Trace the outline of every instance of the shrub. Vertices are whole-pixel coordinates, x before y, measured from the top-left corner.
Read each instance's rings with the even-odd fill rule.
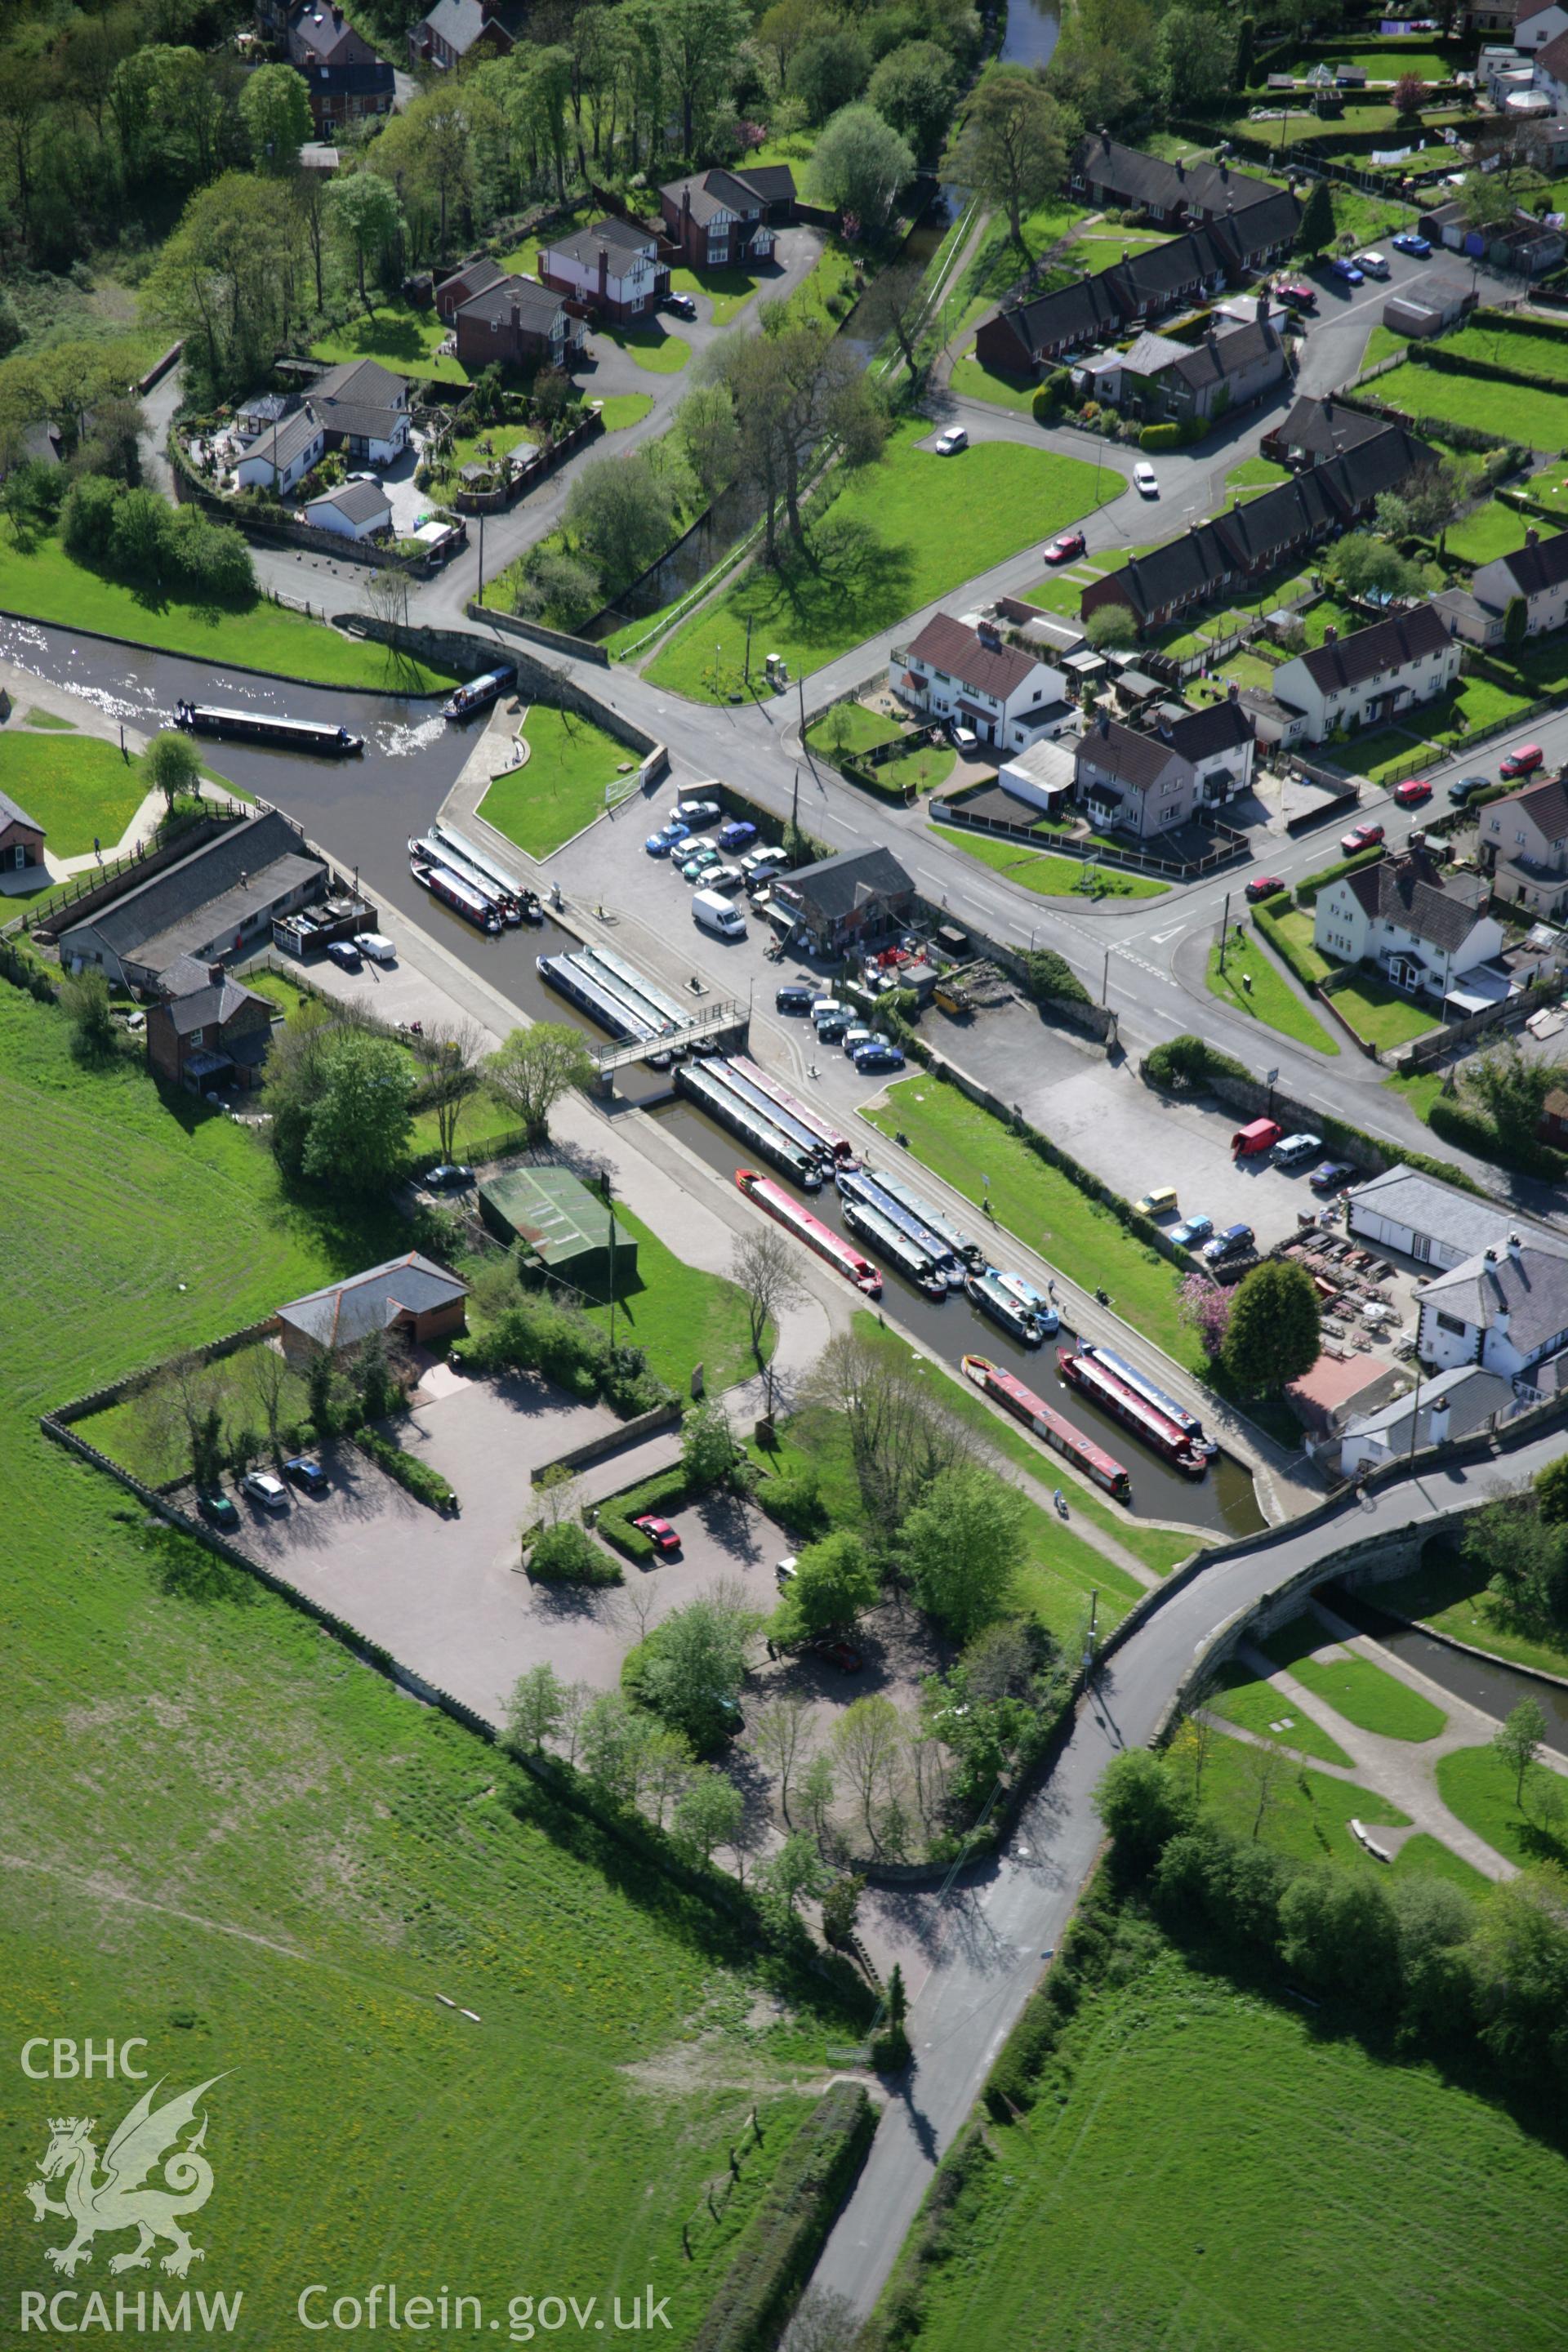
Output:
[[[1054,950],[1024,950],[1020,956],[1026,992],[1036,1003],[1054,1001],[1087,1004],[1092,1002],[1089,992],[1063,957]]]
[[[1152,1048],[1143,1060],[1143,1075],[1152,1085],[1173,1088],[1203,1087],[1218,1076],[1250,1083],[1252,1075],[1240,1061],[1208,1045],[1205,1039],[1191,1034],[1181,1034]]]
[[[1306,877],[1297,887],[1296,898],[1302,907],[1310,907],[1321,890],[1339,879],[1378,861],[1384,854],[1383,845],[1376,845],[1350,857],[1342,859]]]
[[[431,1508],[445,1512],[456,1507],[458,1497],[445,1476],[419,1456],[407,1454],[374,1431],[362,1429],[356,1433],[356,1442],[370,1459],[418,1500]]]
[[[1492,1121],[1481,1112],[1441,1096],[1432,1105],[1426,1119],[1433,1133],[1440,1139],[1492,1163],[1547,1182],[1561,1183],[1568,1171],[1568,1156],[1543,1144],[1505,1145]]]
[[[1142,427],[1139,436],[1139,446],[1147,452],[1154,453],[1173,450],[1181,446],[1182,436],[1181,427],[1174,422],[1151,425]]]
[[[1059,405],[1059,401],[1049,382],[1037,385],[1031,398],[1031,414],[1037,424],[1047,425],[1056,419]]]
[[[540,1530],[528,1555],[528,1573],[540,1580],[581,1582],[598,1586],[622,1582],[620,1568],[576,1521],[565,1519]]]
[[[829,1524],[828,1515],[821,1499],[817,1472],[807,1463],[797,1469],[763,1478],[755,1497],[763,1511],[796,1538],[808,1541],[823,1533]]]

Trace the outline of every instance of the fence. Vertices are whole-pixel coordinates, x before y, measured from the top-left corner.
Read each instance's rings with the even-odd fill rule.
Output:
[[[1473,1038],[1496,1029],[1521,1025],[1531,1013],[1561,1000],[1568,982],[1561,973],[1547,981],[1535,982],[1516,997],[1507,998],[1474,1014],[1445,1025],[1385,1055],[1390,1067],[1403,1075],[1423,1070],[1441,1061],[1445,1055]]]
[[[510,467],[506,482],[493,490],[461,490],[454,496],[453,504],[459,515],[490,514],[510,509],[587,442],[600,436],[605,430],[600,404],[595,404],[587,416],[519,465]]]

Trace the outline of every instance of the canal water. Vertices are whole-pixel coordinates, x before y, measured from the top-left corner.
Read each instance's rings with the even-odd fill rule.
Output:
[[[1336,1582],[1324,1587],[1324,1600],[1346,1621],[1452,1695],[1500,1721],[1523,1699],[1538,1702],[1545,1719],[1544,1744],[1568,1757],[1568,1690],[1522,1673],[1503,1663],[1476,1658],[1447,1645],[1418,1627],[1394,1617],[1377,1605],[1375,1586],[1356,1591]]]
[[[1000,62],[1041,68],[1048,63],[1056,48],[1060,30],[1059,0],[1008,0],[1006,25]]]

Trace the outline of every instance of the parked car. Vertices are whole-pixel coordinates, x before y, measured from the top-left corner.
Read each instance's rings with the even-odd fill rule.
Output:
[[[283,1468],[285,1477],[309,1494],[315,1495],[325,1493],[330,1486],[327,1474],[314,1457],[296,1456],[286,1459]]]
[[[1411,778],[1402,781],[1394,790],[1392,797],[1398,805],[1409,807],[1421,804],[1432,797],[1433,787],[1428,781],[1419,778]]]
[[[977,748],[978,739],[974,730],[955,720],[949,723],[948,731],[952,742],[958,751],[964,753],[972,752]]]
[[[824,1045],[837,1045],[843,1041],[850,1024],[847,1011],[842,1008],[830,1014],[826,1014],[816,1020],[816,1025],[817,1037]]]
[[[377,931],[354,935],[353,944],[364,956],[380,965],[392,965],[395,961],[395,949],[392,940]]]
[[[810,982],[793,982],[781,985],[775,992],[775,1008],[778,1012],[794,1014],[809,1013],[814,1000],[814,992]]]
[[[1281,877],[1271,876],[1258,876],[1247,882],[1244,894],[1248,903],[1256,904],[1286,889],[1288,886]]]
[[[815,996],[810,1008],[811,1017],[816,1024],[824,1019],[843,1015],[847,1020],[847,1008],[837,999],[830,994],[821,994]]]
[[[1418,257],[1426,257],[1431,254],[1432,247],[1427,238],[1416,231],[1407,230],[1394,235],[1391,241],[1396,250]]]
[[[1154,1188],[1137,1199],[1133,1205],[1138,1213],[1149,1218],[1157,1219],[1174,1213],[1178,1205],[1177,1189],[1171,1186]]]
[[[1205,1244],[1202,1255],[1206,1263],[1215,1265],[1249,1251],[1255,1246],[1255,1236],[1252,1229],[1243,1222],[1232,1224]]]
[[[1353,1164],[1347,1161],[1330,1160],[1322,1162],[1312,1171],[1308,1180],[1310,1187],[1316,1192],[1325,1194],[1338,1190],[1353,1179],[1357,1171]]]
[[[352,940],[341,940],[330,942],[327,949],[328,958],[339,968],[349,972],[357,972],[363,969],[363,955]]]
[[[1080,530],[1060,533],[1042,550],[1044,562],[1049,565],[1059,565],[1081,556],[1086,552],[1086,536]]]
[[[240,1482],[242,1490],[249,1498],[268,1509],[276,1512],[286,1510],[289,1507],[288,1494],[281,1481],[273,1473],[253,1469],[246,1474]]]
[[[1364,275],[1379,279],[1388,278],[1392,268],[1385,256],[1375,250],[1371,250],[1357,257],[1358,265]]]
[[[813,1640],[809,1645],[811,1652],[847,1672],[854,1673],[861,1671],[863,1662],[862,1655],[851,1643],[838,1637],[825,1635]]]
[[[475,1172],[472,1167],[458,1163],[440,1163],[426,1171],[424,1181],[426,1189],[439,1191],[465,1189],[474,1183]]]
[[[1213,1218],[1202,1212],[1178,1223],[1169,1230],[1168,1238],[1178,1245],[1191,1249],[1211,1237],[1214,1231]]]
[[[1278,285],[1275,290],[1280,299],[1291,306],[1309,310],[1316,308],[1318,299],[1315,288],[1303,280],[1286,280]]]
[[[685,825],[689,831],[719,818],[723,814],[719,803],[709,800],[694,798],[676,802],[674,818]]]
[[[959,453],[968,446],[968,437],[966,430],[962,426],[952,426],[942,433],[933,445],[935,454],[947,456]]]
[[[1267,1118],[1259,1118],[1246,1124],[1232,1136],[1230,1147],[1235,1159],[1254,1158],[1270,1151],[1282,1139],[1282,1130],[1278,1122]]]
[[[1307,1132],[1297,1132],[1284,1138],[1274,1147],[1275,1164],[1289,1170],[1316,1156],[1323,1150],[1323,1139],[1318,1135]]]
[[[680,820],[673,819],[658,831],[647,837],[645,845],[648,853],[656,857],[665,856],[689,838],[690,827]]]
[[[1505,756],[1500,764],[1499,776],[1500,781],[1510,781],[1528,776],[1544,764],[1544,752],[1541,746],[1532,743],[1521,746]]]
[[[757,829],[754,824],[742,820],[731,820],[723,825],[718,835],[718,846],[728,855],[746,847],[755,840]]]
[[[214,1524],[226,1528],[237,1528],[240,1523],[237,1509],[231,1497],[220,1489],[197,1489],[195,1500],[201,1515]]]
[[[1364,282],[1363,272],[1354,262],[1343,257],[1337,257],[1330,263],[1330,274],[1346,283],[1358,286]]]
[[[684,857],[679,869],[683,879],[690,883],[699,882],[710,868],[721,863],[719,853],[712,846],[705,846]]]
[[[736,864],[721,862],[708,867],[703,877],[703,884],[706,888],[732,894],[740,890],[745,878],[740,866]]]
[[[1341,840],[1342,852],[1346,857],[1353,856],[1366,849],[1383,843],[1384,839],[1384,828],[1381,824],[1363,823],[1351,829]]]
[[[1463,806],[1479,793],[1491,789],[1491,780],[1484,776],[1471,775],[1450,781],[1447,789],[1448,800],[1457,806]]]
[[[697,308],[694,299],[689,294],[677,290],[668,293],[665,299],[665,307],[678,316],[693,321],[697,316]]]
[[[680,1549],[680,1539],[675,1528],[663,1517],[653,1514],[641,1514],[632,1518],[631,1525],[644,1534],[662,1556],[671,1554]]]
[[[1141,461],[1134,466],[1132,478],[1136,489],[1144,497],[1152,498],[1159,496],[1157,477],[1152,467],[1145,461]]]
[[[864,1073],[876,1073],[903,1069],[905,1066],[905,1056],[901,1049],[889,1043],[877,1041],[856,1051],[852,1056],[856,1068]]]
[[[858,1051],[876,1041],[876,1034],[867,1025],[858,1022],[852,1022],[851,1025],[847,1026],[842,1041],[845,1055],[852,1059]]]
[[[774,1574],[776,1582],[783,1586],[798,1576],[798,1559],[796,1555],[791,1554],[780,1559],[775,1565]]]

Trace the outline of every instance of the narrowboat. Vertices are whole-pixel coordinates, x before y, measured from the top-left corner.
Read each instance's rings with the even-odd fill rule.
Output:
[[[1123,1502],[1131,1502],[1131,1481],[1127,1469],[1014,1376],[977,1354],[966,1353],[962,1360],[963,1371],[973,1383],[1103,1489]]]
[[[1077,1354],[1064,1349],[1058,1350],[1058,1369],[1063,1380],[1098,1405],[1187,1476],[1200,1479],[1207,1471],[1209,1456],[1194,1449],[1184,1432],[1110,1371],[1093,1355]]]
[[[983,1272],[967,1274],[963,1284],[970,1301],[1025,1347],[1038,1347],[1045,1337],[1034,1315],[1003,1285],[995,1269],[988,1266]]]
[[[849,1279],[864,1296],[874,1298],[880,1297],[882,1286],[880,1272],[823,1222],[813,1215],[774,1182],[753,1169],[741,1168],[735,1171],[736,1185],[756,1204]]]
[[[503,666],[482,675],[458,687],[443,707],[443,717],[449,721],[464,720],[491,706],[516,684],[516,669],[510,666]]]
[[[175,705],[175,726],[184,731],[327,756],[345,756],[363,753],[366,738],[332,722],[291,719],[261,711],[239,710],[181,701]]]

